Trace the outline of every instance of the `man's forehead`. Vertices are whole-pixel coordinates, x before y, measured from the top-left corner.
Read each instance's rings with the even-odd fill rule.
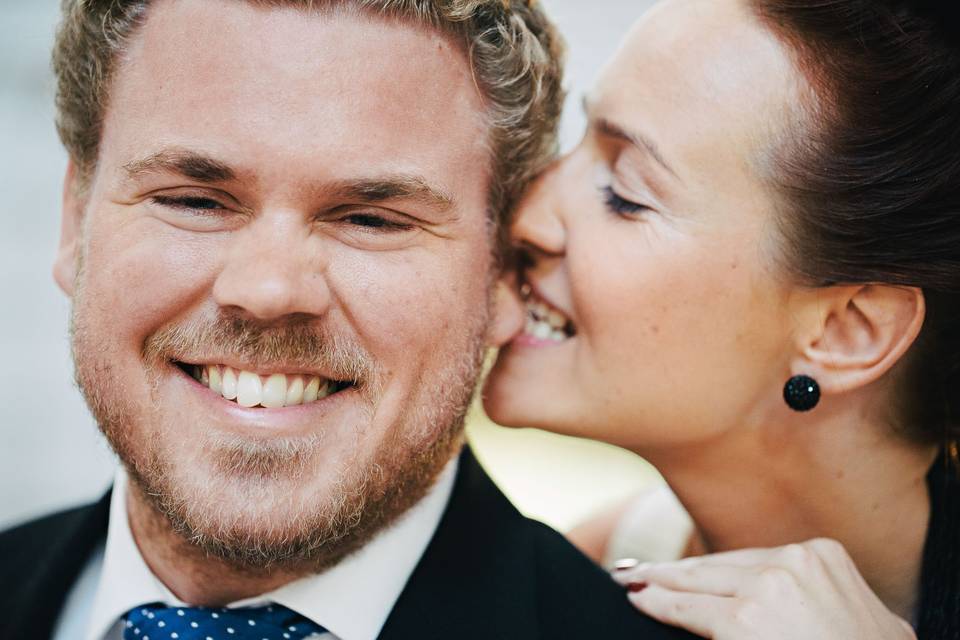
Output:
[[[117,75],[104,129],[104,143],[119,130],[128,140],[118,164],[128,176],[164,169],[203,180],[227,180],[281,157],[309,174],[313,169],[325,181],[362,178],[365,195],[381,197],[383,193],[415,193],[438,204],[452,202],[458,179],[488,173],[487,118],[467,61],[458,51],[437,48],[437,39],[421,30],[347,14],[308,14],[215,0],[162,2],[145,24],[140,42],[135,43]],[[207,5],[223,5],[223,14]],[[215,45],[205,36],[214,32]]]

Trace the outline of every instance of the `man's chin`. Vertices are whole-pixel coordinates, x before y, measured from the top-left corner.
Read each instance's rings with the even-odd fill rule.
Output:
[[[425,495],[438,475],[460,446],[462,429],[454,428],[422,446],[399,452],[392,442],[369,460],[330,461],[316,440],[250,442],[244,439],[219,440],[193,452],[155,456],[150,464],[127,464],[135,493],[155,521],[153,528],[169,531],[183,551],[191,549],[209,558],[216,558],[239,571],[254,573],[282,571],[303,575],[324,570],[367,542]]]
[[[365,501],[360,492],[345,490],[347,485],[364,487],[367,482],[361,478],[346,478],[333,469],[319,477],[305,474],[308,456],[287,466],[277,465],[276,451],[260,451],[259,455],[231,450],[213,460],[196,461],[191,464],[176,463],[166,466],[161,473],[142,474],[142,470],[130,469],[134,490],[158,518],[160,527],[173,533],[184,544],[241,570],[254,571],[285,569],[316,570],[342,557],[348,550],[337,550],[337,541],[352,537],[353,531],[361,519]]]

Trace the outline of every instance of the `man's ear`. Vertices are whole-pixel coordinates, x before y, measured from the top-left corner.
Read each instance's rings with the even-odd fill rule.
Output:
[[[78,264],[78,258],[82,233],[83,213],[84,204],[80,197],[77,170],[72,158],[68,163],[63,182],[61,224],[61,232],[60,241],[53,267],[53,276],[59,287],[69,296],[73,296]]]
[[[919,288],[884,285],[861,285],[857,286],[840,286],[818,290],[808,304],[817,305],[807,317],[812,321],[797,336],[800,341],[798,352],[791,365],[793,375],[804,374],[816,379],[824,393],[841,393],[869,385],[883,376],[897,363],[915,341],[922,327],[926,310],[924,296]]]
[[[521,329],[525,320],[525,314],[522,304],[513,284],[513,275],[505,275],[497,282],[494,297],[491,322],[487,334],[487,347],[501,347],[516,335]]]

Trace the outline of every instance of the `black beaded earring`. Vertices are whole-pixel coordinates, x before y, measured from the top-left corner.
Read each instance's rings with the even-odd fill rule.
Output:
[[[813,378],[803,375],[797,375],[789,379],[784,388],[783,395],[784,399],[789,407],[798,412],[804,412],[809,411],[816,407],[820,399],[820,389],[818,384]]]

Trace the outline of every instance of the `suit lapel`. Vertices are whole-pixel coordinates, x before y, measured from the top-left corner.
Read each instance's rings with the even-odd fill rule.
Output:
[[[9,612],[0,623],[0,638],[50,638],[67,595],[96,546],[106,536],[111,493],[107,492],[96,504],[62,513],[29,526],[29,538],[24,545],[18,545],[20,552],[17,556],[5,559],[8,564],[4,588],[9,589],[3,608]]]
[[[429,546],[397,602],[380,635],[380,640],[425,639],[535,639],[538,635],[535,572],[530,559],[536,556],[533,542],[521,516],[493,484],[467,448],[461,457],[457,478],[447,510]]]

